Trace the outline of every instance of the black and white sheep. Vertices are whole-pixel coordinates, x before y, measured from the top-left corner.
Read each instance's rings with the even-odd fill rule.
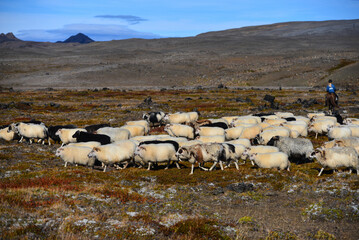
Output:
[[[60,146],[64,146],[65,144],[72,143],[76,142],[76,139],[72,137],[77,131],[81,131],[86,132],[86,129],[80,128],[62,128],[56,131],[55,135],[59,136],[60,140],[62,141],[62,145]]]
[[[19,137],[15,132],[15,131],[10,130],[9,126],[7,125],[3,126],[1,126],[0,129],[0,139],[4,139],[5,141],[9,141],[14,140],[19,138]]]
[[[148,112],[150,113],[145,113],[142,118],[148,122],[151,127],[151,125],[153,126],[162,125],[163,121],[164,116],[165,118],[165,113],[163,112]]]
[[[308,139],[302,138],[294,138],[278,136],[276,136],[271,138],[271,140],[266,144],[268,145],[277,147],[280,151],[285,153],[288,155],[289,159],[298,163],[303,163],[307,162],[310,158],[311,154],[314,150],[312,142]]]

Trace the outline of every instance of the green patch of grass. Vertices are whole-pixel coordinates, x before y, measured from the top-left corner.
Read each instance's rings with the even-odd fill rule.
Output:
[[[320,230],[313,235],[315,236],[309,236],[316,240],[334,240],[337,238],[332,234],[328,233],[322,230]]]
[[[289,232],[274,231],[270,231],[266,237],[265,240],[294,240],[299,238],[293,233]]]

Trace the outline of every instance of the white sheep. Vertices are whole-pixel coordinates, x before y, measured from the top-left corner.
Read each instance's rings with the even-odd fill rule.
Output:
[[[196,135],[203,136],[208,136],[223,135],[225,134],[225,130],[223,128],[217,127],[200,127],[195,131]]]
[[[168,168],[170,161],[175,161],[177,168],[180,168],[177,162],[176,151],[174,145],[169,143],[161,143],[159,144],[145,144],[138,146],[135,150],[135,155],[139,157],[140,157],[143,162],[148,164],[148,166],[147,170],[150,170],[152,162],[153,163],[158,163],[167,162],[167,167],[165,168]]]
[[[142,125],[125,125],[119,128],[124,129],[125,129],[129,131],[130,132],[130,136],[133,137],[138,136],[142,136],[146,135],[146,130],[144,126]]]
[[[279,117],[282,118],[287,118],[294,117],[293,113],[287,112],[275,112],[274,114]]]
[[[194,128],[191,127],[186,125],[180,124],[167,124],[164,129],[170,136],[179,137],[184,137],[190,139],[194,139],[195,135],[194,131],[195,132]]]
[[[44,144],[45,140],[47,137],[47,131],[48,131],[46,127],[43,123],[41,124],[27,123],[20,122],[15,124],[14,123],[10,125],[9,131],[13,130],[14,132],[20,136],[21,136],[20,142],[21,142],[23,138],[28,138],[31,145],[33,139],[35,138],[42,140],[42,144]]]
[[[225,116],[220,118],[223,120],[226,124],[227,122],[227,125],[230,125],[234,119],[236,119],[240,117],[241,116]]]
[[[295,116],[293,117],[297,120],[295,121],[304,121],[308,126],[310,122],[310,119],[306,117],[302,116]]]
[[[325,113],[323,112],[319,112],[317,113],[308,113],[307,116],[310,120],[311,119],[316,116],[325,116]]]
[[[192,112],[188,112],[189,118],[189,122],[188,123],[192,122],[196,122],[198,120],[199,116],[198,112],[194,112],[196,111]]]
[[[200,136],[195,139],[198,140],[204,143],[221,143],[225,142],[225,136],[223,135],[216,135],[212,136]]]
[[[346,125],[351,131],[351,136],[354,137],[359,137],[359,125]]]
[[[145,120],[137,120],[135,121],[127,121],[125,125],[141,125],[145,127],[145,134],[146,136],[149,132],[150,128],[149,123]]]
[[[346,138],[336,139],[332,141],[324,143],[323,146],[323,148],[331,148],[339,146],[340,147],[353,147],[357,152],[359,155],[359,138],[355,137],[348,137],[350,138]]]
[[[15,140],[13,139],[17,136],[16,135],[15,131],[9,130],[11,129],[7,126],[4,128],[0,129],[0,139],[4,139],[4,140],[8,141]]]
[[[308,128],[308,132],[314,132],[316,134],[315,138],[317,139],[318,134],[328,133],[328,127],[336,125],[335,124],[332,120],[328,119],[326,120],[320,120],[310,123],[309,127]]]
[[[329,120],[333,121],[334,125],[337,125],[337,118],[333,116],[315,116],[311,118],[311,122],[313,122],[325,120]]]
[[[190,115],[188,113],[178,112],[177,113],[167,114],[164,116],[163,121],[167,123],[174,124],[181,124],[190,123],[191,121]]]
[[[130,161],[134,158],[134,154],[136,147],[136,143],[130,140],[122,140],[124,141],[119,141],[114,143],[103,145],[96,147],[94,147],[90,153],[87,155],[90,157],[94,157],[98,159],[99,161],[103,163],[104,167],[103,172],[105,172],[108,166],[113,164],[117,164],[121,163],[126,162],[124,168],[126,168]]]
[[[238,126],[240,127],[229,128],[225,130],[225,136],[226,140],[232,140],[240,138],[240,137],[242,133],[244,128],[243,126]]]
[[[347,125],[359,125],[359,119],[357,118],[347,118],[345,119],[344,119],[343,123]]]
[[[274,146],[259,145],[257,146],[252,146],[248,147],[244,150],[242,154],[242,158],[245,160],[246,158],[250,157],[251,154],[256,153],[266,153],[279,152],[279,150],[278,148]],[[251,161],[252,165],[254,165],[253,161]]]
[[[260,144],[266,145],[271,138],[275,136],[279,136],[288,137],[290,136],[290,130],[285,128],[279,128],[277,129],[270,129],[268,130],[264,129],[264,131],[259,134],[259,138],[258,140]]]
[[[246,147],[250,147],[251,145],[250,141],[251,140],[247,139],[238,138],[238,139],[227,141],[224,143],[235,144],[240,144],[245,146]]]
[[[274,152],[270,153],[254,153],[250,155],[250,160],[255,162],[254,163],[261,168],[278,168],[281,170],[287,169],[289,172],[290,168],[290,163],[288,159],[288,155],[282,152]]]
[[[202,144],[203,142],[199,140],[192,140],[188,141],[178,142],[180,147],[189,146],[195,145],[198,144]]]
[[[77,128],[71,129],[61,128],[63,129],[59,129],[55,134],[55,135],[59,136],[60,140],[62,141],[62,145],[60,146],[64,146],[65,144],[77,142],[76,138],[71,137],[78,131],[82,131],[86,132],[86,129],[81,128]]]
[[[312,154],[312,157],[315,157],[320,164],[322,165],[322,168],[318,175],[319,176],[322,174],[323,170],[327,167],[334,169],[336,169],[339,167],[343,167],[352,168],[356,169],[357,173],[358,176],[359,174],[359,160],[358,155],[354,148],[350,147],[335,147],[333,148],[329,148],[325,149],[319,148],[315,150]],[[351,170],[350,168],[350,172],[351,174]]]
[[[239,138],[250,139],[252,139],[256,137],[261,132],[262,128],[259,124],[256,124],[248,127],[244,127],[241,134],[240,134]]]
[[[95,132],[98,134],[102,134],[106,135],[110,137],[112,142],[120,141],[124,140],[128,140],[131,136],[131,134],[129,130],[127,129],[115,127],[104,127],[99,129]]]
[[[69,145],[58,148],[56,151],[56,156],[61,158],[65,163],[64,167],[67,167],[67,164],[70,163],[84,165],[88,166],[93,167],[95,162],[95,158],[87,155],[92,151],[92,148],[88,147],[80,146],[72,146]]]
[[[351,129],[344,125],[345,126],[329,126],[328,129],[328,138],[329,140],[334,139],[336,139],[350,137],[352,136],[352,132]]]
[[[301,136],[306,137],[307,137],[308,133],[308,125],[303,121],[290,121],[292,122],[287,122],[281,125],[283,126],[290,129],[292,131],[297,131]]]
[[[239,116],[241,117],[234,118],[231,123],[230,125],[234,127],[239,126],[243,124],[257,124],[261,123],[261,118],[260,118],[256,116]]]
[[[263,122],[270,124],[271,125],[278,126],[280,126],[278,125],[288,122],[284,119],[278,118],[280,119],[267,119]]]

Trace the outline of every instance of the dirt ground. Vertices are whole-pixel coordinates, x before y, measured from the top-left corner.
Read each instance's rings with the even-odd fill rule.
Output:
[[[150,171],[132,166],[121,171],[111,167],[104,173],[99,165],[95,169],[71,165],[65,168],[62,160],[54,155],[59,143],[48,145],[8,142],[0,140],[0,230],[2,239],[232,239],[358,239],[359,207],[359,178],[355,171],[351,175],[344,169],[338,173],[326,168],[321,177],[316,177],[321,167],[317,161],[301,164],[292,163],[290,172],[253,167],[250,162],[240,165],[238,170],[233,166],[222,171],[218,168],[209,173],[196,168],[194,174],[190,176],[190,164],[181,162],[181,170],[174,166],[167,170],[161,165]],[[217,88],[178,90],[167,89],[142,91],[101,89],[75,90],[50,90],[24,91],[4,90],[0,91],[0,125],[34,119],[41,120],[47,125],[74,124],[80,127],[98,123],[108,123],[112,126],[122,126],[127,121],[141,119],[144,112],[161,110],[167,112],[199,110],[201,119],[266,112],[285,111],[304,116],[309,112],[325,111],[323,100],[324,91],[315,90],[265,90],[249,89],[245,90]],[[339,91],[342,117],[359,117],[358,98],[354,91]],[[316,148],[328,139],[321,135],[316,140],[312,132],[308,137]],[[264,99],[265,94],[275,96],[275,104],[272,109]],[[163,134],[163,128],[152,128],[150,134]],[[148,103],[143,102],[149,96],[153,101]]]

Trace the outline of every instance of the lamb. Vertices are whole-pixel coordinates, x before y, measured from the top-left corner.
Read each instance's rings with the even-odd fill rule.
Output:
[[[122,168],[126,168],[131,160],[134,158],[135,148],[136,150],[136,145],[133,141],[129,140],[124,140],[122,141],[118,141],[118,142],[105,145],[97,146],[99,147],[94,147],[90,153],[87,155],[90,157],[94,157],[103,163],[104,167],[103,172],[106,172],[106,170],[109,165],[121,163],[126,162],[125,166]]]
[[[60,129],[64,128],[68,129],[72,129],[77,128],[75,125],[69,124],[67,125],[57,125],[48,127],[48,142],[50,146],[51,144],[51,140],[53,140],[56,144],[56,142],[60,142],[61,140],[57,134],[56,136],[56,132]]]
[[[184,137],[190,139],[194,139],[195,135],[194,130],[192,127],[186,125],[178,124],[167,124],[164,129],[170,136],[180,137]]]
[[[255,162],[254,163],[261,168],[277,168],[281,170],[287,169],[288,172],[290,169],[290,163],[288,159],[288,155],[282,152],[273,152],[271,153],[254,153],[250,155],[250,160]]]
[[[197,161],[199,168],[200,168],[206,171],[210,170],[210,171],[215,167],[218,162],[220,162],[221,167],[223,170],[223,166],[221,161],[225,160],[225,155],[224,148],[222,144],[214,143],[210,143],[212,144],[199,144],[191,146],[180,147],[176,154],[179,160],[188,161],[192,164],[191,166],[191,170],[190,175],[192,175],[194,171],[194,165]],[[205,164],[207,162],[214,162],[210,169],[209,169],[202,167],[202,164]]]
[[[68,146],[61,147],[56,150],[56,156],[61,158],[65,163],[64,167],[67,167],[67,164],[70,163],[83,165],[93,167],[95,163],[95,158],[87,155],[92,151],[92,148],[83,146],[74,146],[66,145]]]
[[[333,126],[336,124],[331,120],[321,120],[313,122],[309,125],[308,132],[314,132],[316,134],[315,138],[317,139],[318,134],[322,134],[328,132],[328,128],[329,126]]]
[[[103,145],[111,143],[111,139],[109,136],[102,134],[96,134],[80,131],[76,131],[73,135],[72,137],[76,139],[76,142],[86,142],[95,141],[99,142]]]
[[[328,140],[343,138],[350,137],[352,136],[352,132],[351,129],[346,126],[340,126],[334,127],[336,126],[329,126],[328,129]]]
[[[38,141],[42,140],[42,144],[44,144],[45,140],[46,137],[47,139],[47,130],[46,126],[42,123],[40,124],[28,123],[24,123],[20,122],[20,123],[13,124],[12,123],[8,129],[8,132],[13,131],[20,136],[21,136],[20,142],[21,142],[23,138],[29,139],[30,144],[32,143],[32,139],[36,138],[41,139]]]
[[[221,143],[225,142],[225,136],[223,135],[216,135],[212,136],[200,136],[195,139],[198,140],[204,143]]]
[[[226,140],[231,140],[240,138],[240,137],[242,133],[244,128],[243,126],[238,126],[240,127],[229,128],[225,130],[225,136]]]
[[[175,161],[177,160],[176,155],[175,156],[176,152],[174,145],[170,143],[160,143],[158,144],[144,144],[137,147],[135,151],[135,155],[140,157],[144,163],[148,163],[148,167],[147,170],[150,170],[151,166],[152,163],[167,162],[167,168],[166,166],[167,169],[171,160]],[[177,167],[179,168],[178,164]]]
[[[124,129],[125,129],[129,131],[130,132],[130,136],[133,137],[138,136],[142,136],[146,135],[146,128],[144,126],[140,125],[125,125],[119,128]]]
[[[217,127],[201,127],[197,129],[196,128],[195,134],[201,136],[210,136],[219,135],[223,135],[225,134],[225,130],[223,128]]]
[[[4,126],[1,126],[0,129],[0,139],[4,139],[6,141],[10,141],[15,139],[19,137],[18,136],[15,132],[15,131],[10,130],[10,129],[8,125]]]
[[[280,151],[285,153],[288,155],[289,159],[298,160],[299,163],[303,163],[310,158],[311,154],[314,150],[312,142],[308,139],[302,138],[294,138],[278,136],[275,136],[267,143],[268,145],[277,147]],[[303,160],[304,157],[304,162]]]
[[[97,134],[103,134],[108,136],[111,138],[111,142],[121,141],[124,140],[128,140],[131,136],[131,134],[129,130],[123,128],[105,127],[103,128],[101,128],[96,131]]]
[[[352,168],[356,169],[357,173],[358,176],[359,174],[359,161],[358,154],[353,147],[335,147],[333,148],[324,149],[320,148],[316,149],[311,155],[311,156],[316,158],[318,162],[322,165],[322,168],[319,173],[318,176],[320,176],[325,168],[328,167],[333,169],[337,169],[339,167],[343,167]],[[350,168],[350,172],[351,174],[351,170]]]
[[[290,130],[289,130],[285,128],[281,128],[279,129],[275,129],[265,130],[259,134],[259,135],[257,138],[259,143],[266,145],[272,137],[277,136],[289,137],[290,135]]]
[[[346,138],[336,139],[332,141],[324,143],[323,148],[332,148],[337,146],[342,147],[353,147],[357,152],[359,155],[359,138],[355,137],[348,137],[350,138]]]
[[[62,141],[62,145],[60,146],[64,146],[66,144],[76,142],[76,139],[72,137],[77,131],[81,131],[86,132],[86,129],[80,128],[66,129],[68,128],[61,128],[54,134],[58,136],[59,136],[60,140]]]
[[[145,120],[139,120],[135,121],[127,121],[125,125],[141,125],[145,127],[145,135],[149,134],[150,127],[148,122]]]
[[[94,133],[100,128],[106,127],[110,127],[110,125],[106,123],[101,123],[103,124],[97,124],[86,126],[85,128],[88,133]]]
[[[150,113],[146,113],[143,115],[143,119],[147,121],[149,124],[150,125],[154,126],[161,125],[163,122],[163,118],[165,117],[165,113],[163,112],[148,112]]]

